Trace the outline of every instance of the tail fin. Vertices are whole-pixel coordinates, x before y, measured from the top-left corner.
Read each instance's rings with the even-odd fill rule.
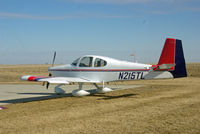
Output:
[[[186,68],[184,55],[182,45],[182,41],[177,39],[167,38],[161,54],[157,67],[158,68],[154,70],[166,70],[170,71],[174,78],[183,77],[187,77],[187,73]],[[161,68],[163,67],[169,67],[167,68]]]

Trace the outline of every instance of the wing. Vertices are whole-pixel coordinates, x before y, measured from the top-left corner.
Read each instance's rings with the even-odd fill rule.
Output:
[[[74,77],[53,77],[37,76],[32,76],[28,75],[26,76],[21,76],[20,79],[23,80],[28,81],[32,81],[47,82],[51,83],[66,84],[70,84],[68,83],[73,82],[88,83],[99,83],[99,81],[94,81],[82,78]]]

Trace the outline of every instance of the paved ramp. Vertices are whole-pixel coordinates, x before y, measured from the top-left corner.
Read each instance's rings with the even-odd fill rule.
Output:
[[[12,84],[8,85],[1,84],[0,87],[0,105],[3,105],[13,103],[18,103],[34,101],[39,100],[44,100],[54,98],[71,96],[71,92],[76,89],[78,89],[78,85],[67,85],[60,87],[67,92],[66,93],[65,95],[57,95],[54,93],[54,89],[55,85],[51,85],[49,89],[47,91],[44,86],[38,85],[16,85]],[[140,85],[109,85],[105,87],[107,87],[111,88],[115,90],[119,90],[138,87],[142,86]],[[96,88],[92,85],[83,85],[83,89],[86,90],[93,90]]]

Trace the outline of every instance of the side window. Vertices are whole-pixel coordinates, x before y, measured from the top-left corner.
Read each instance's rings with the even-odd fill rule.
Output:
[[[82,58],[80,62],[79,67],[92,67],[92,65],[93,57],[85,57],[83,58]]]
[[[94,67],[103,67],[107,65],[107,62],[104,60],[97,58],[96,58],[94,63]]]

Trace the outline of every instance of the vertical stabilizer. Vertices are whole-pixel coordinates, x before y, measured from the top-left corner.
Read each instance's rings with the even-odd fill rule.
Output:
[[[167,38],[164,45],[161,55],[159,60],[158,65],[167,64],[175,64],[175,39]]]
[[[182,42],[181,40],[171,38],[167,38],[166,40],[157,66],[159,66],[154,70],[162,71],[166,70],[170,71],[174,78],[183,77],[187,77],[187,73],[186,68],[184,55],[183,51]],[[160,69],[163,68],[165,69]]]

